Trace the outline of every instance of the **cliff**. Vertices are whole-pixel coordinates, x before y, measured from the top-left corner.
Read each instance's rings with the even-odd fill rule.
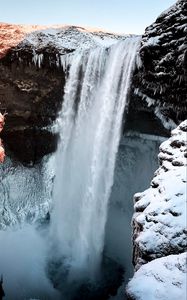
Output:
[[[133,85],[131,93],[131,98],[129,110],[129,127],[133,127],[135,125],[135,121],[140,123],[140,127],[142,127],[141,122],[142,118],[147,120],[147,128],[151,123],[151,119],[154,120],[157,116],[166,127],[169,130],[174,128],[178,124],[186,118],[187,112],[187,104],[186,100],[187,88],[187,45],[186,41],[187,29],[187,2],[184,0],[180,0],[170,8],[161,14],[153,24],[146,28],[145,32],[142,37],[141,46],[139,56],[139,66],[136,70],[133,79]]]
[[[148,299],[161,299],[175,299],[173,295],[178,296],[185,290],[186,262],[184,253],[187,249],[186,240],[186,204],[187,198],[186,189],[187,177],[186,179],[187,156],[187,119],[174,130],[173,130],[170,139],[161,144],[160,148],[160,152],[158,156],[160,165],[159,169],[157,170],[149,188],[145,192],[136,194],[134,198],[134,208],[135,212],[133,218],[133,247],[134,251],[133,255],[133,259],[136,272],[133,279],[129,284],[127,290],[130,299],[147,299],[147,292],[152,296]],[[168,296],[166,287],[167,281],[172,286],[173,284],[174,293]],[[161,298],[156,295],[159,285],[161,285],[163,294]],[[180,274],[178,279],[177,273],[173,275],[174,270]],[[176,279],[180,281],[180,277],[182,282],[175,283]],[[153,285],[148,284],[151,279]],[[139,285],[136,285],[138,279]]]
[[[88,49],[102,44],[109,45],[125,38],[124,36],[116,35],[111,33],[96,31],[92,32],[84,28],[72,26],[56,26],[53,28],[48,28],[40,26],[29,26],[15,25],[0,23],[0,35],[1,39],[0,56],[0,108],[2,112],[7,112],[6,123],[5,129],[2,135],[8,154],[9,150],[15,155],[15,157],[25,163],[31,163],[39,161],[44,155],[53,152],[56,148],[58,135],[52,133],[49,127],[55,120],[61,107],[64,90],[66,66],[64,64],[64,55],[70,54],[77,49]]]

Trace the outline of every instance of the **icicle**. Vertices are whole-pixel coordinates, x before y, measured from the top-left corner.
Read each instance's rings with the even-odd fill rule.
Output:
[[[59,56],[60,55],[56,54],[56,65],[59,69],[60,63]]]
[[[38,61],[37,59],[38,63],[38,67],[40,68],[43,61],[43,54],[39,54],[38,57]]]
[[[36,53],[34,50],[33,53],[32,62],[34,62],[34,65],[40,68],[43,61],[44,54],[43,56],[42,52],[41,54],[36,54]]]

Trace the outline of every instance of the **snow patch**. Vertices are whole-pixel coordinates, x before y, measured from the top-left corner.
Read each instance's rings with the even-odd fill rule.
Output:
[[[127,292],[129,296],[133,299],[144,300],[167,300],[186,299],[186,295],[187,285],[186,278],[187,274],[186,267],[186,258],[187,260],[186,252],[178,255],[169,255],[169,256],[157,259],[141,267],[135,274],[133,279],[129,283],[127,287]]]
[[[159,44],[160,38],[160,36],[154,36],[156,37],[151,37],[144,43],[144,47],[150,46],[154,46],[158,44]]]
[[[85,30],[81,30],[80,28],[71,26],[67,26],[60,28],[50,28],[33,32],[28,34],[25,38],[19,45],[19,47],[30,46],[35,49],[41,50],[47,47],[52,47],[63,53],[63,49],[74,50],[78,48],[88,49],[92,47],[99,46],[110,46],[120,40],[123,40],[130,35],[123,35],[111,34],[104,32],[92,32]]]

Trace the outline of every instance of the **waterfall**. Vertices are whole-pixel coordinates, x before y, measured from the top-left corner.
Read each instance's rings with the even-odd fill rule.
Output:
[[[107,217],[108,202],[113,182],[116,155],[118,148],[121,132],[121,125],[133,68],[140,38],[129,38],[108,48],[100,47],[87,50],[77,50],[68,61],[70,65],[68,73],[62,110],[59,117],[60,133],[61,137],[56,157],[56,175],[54,185],[54,207],[51,220],[53,236],[64,264],[68,267],[70,279],[85,277],[94,278],[100,266],[104,246],[105,228]]]

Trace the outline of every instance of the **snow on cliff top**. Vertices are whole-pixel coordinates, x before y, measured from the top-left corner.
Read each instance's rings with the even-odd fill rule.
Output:
[[[80,46],[85,48],[89,48],[93,46],[99,45],[103,45],[108,46],[116,42],[132,35],[122,35],[109,32],[103,31],[99,29],[91,28],[85,28],[76,26],[60,25],[49,26],[29,25],[16,25],[4,23],[0,23],[0,38],[1,42],[0,53],[0,57],[6,54],[7,50],[13,47],[18,47],[18,49],[25,47],[31,47],[32,49],[41,51],[44,48],[52,47],[59,51],[63,49],[67,49],[74,50]]]
[[[27,35],[20,45],[20,47],[29,46],[33,47],[39,51],[47,47],[51,47],[55,48],[59,51],[63,49],[75,50],[79,47],[86,48],[94,47],[98,45],[110,46],[118,41],[123,39],[131,35],[119,35],[111,33],[104,32],[98,31],[94,31],[92,32],[86,29],[81,27],[69,26],[65,26],[60,28],[50,28],[38,31],[33,32]]]

